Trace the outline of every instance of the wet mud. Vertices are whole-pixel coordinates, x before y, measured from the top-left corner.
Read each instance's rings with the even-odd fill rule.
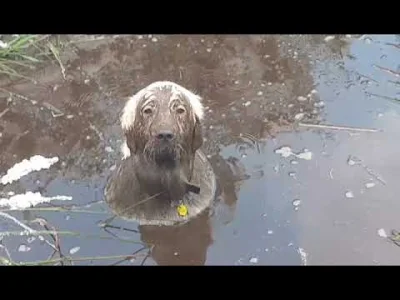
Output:
[[[37,154],[49,157],[58,156],[61,160],[49,169],[31,173],[17,182],[0,187],[0,199],[12,192],[40,191],[45,196],[70,195],[74,200],[66,202],[58,201],[42,206],[53,209],[63,207],[62,211],[27,210],[7,213],[40,231],[40,224],[29,222],[41,218],[58,231],[79,233],[81,235],[60,234],[58,243],[62,253],[67,256],[93,258],[77,260],[73,264],[184,265],[255,265],[400,264],[400,248],[381,235],[400,228],[398,215],[400,204],[397,200],[397,188],[400,107],[400,39],[398,35],[347,36],[296,35],[148,36],[110,37],[76,43],[72,52],[62,58],[66,68],[65,81],[56,63],[31,73],[37,83],[4,80],[0,82],[0,176],[19,161]],[[119,117],[126,98],[157,79],[174,81],[200,94],[206,107],[204,152],[208,155],[218,179],[220,194],[213,209],[184,225],[175,227],[137,226],[135,222],[114,218],[108,227],[100,225],[114,214],[104,202],[103,191],[108,178],[121,158],[120,147],[122,140]],[[1,239],[15,262],[47,260],[54,250],[40,240],[22,236],[8,236]],[[16,224],[0,218],[1,232],[20,230]],[[293,154],[283,155],[275,150],[288,146]]]

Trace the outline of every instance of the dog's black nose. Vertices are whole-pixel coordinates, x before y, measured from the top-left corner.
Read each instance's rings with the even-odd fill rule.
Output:
[[[162,140],[169,141],[173,139],[174,138],[174,134],[170,131],[161,131],[156,135],[157,139]]]

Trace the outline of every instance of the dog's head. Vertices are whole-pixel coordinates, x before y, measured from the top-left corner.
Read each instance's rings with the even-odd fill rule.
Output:
[[[176,83],[165,81],[156,82],[142,89],[129,99],[125,105],[121,119],[121,124],[125,135],[126,141],[123,151],[125,157],[132,155],[142,155],[148,160],[153,161],[159,165],[167,166],[176,164],[183,158],[194,154],[197,149],[201,147],[203,140],[201,129],[201,121],[203,118],[203,107],[201,102],[202,98]]]

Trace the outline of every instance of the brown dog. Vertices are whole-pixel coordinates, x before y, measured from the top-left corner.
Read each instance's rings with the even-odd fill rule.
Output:
[[[204,210],[210,203],[216,188],[215,177],[211,167],[205,155],[199,150],[203,143],[202,128],[201,122],[204,114],[201,98],[178,84],[166,81],[153,83],[141,90],[127,101],[121,119],[121,124],[126,140],[122,149],[124,157],[119,167],[106,188],[106,198],[113,209],[123,216],[137,219],[143,224],[167,224],[188,219]],[[184,216],[178,216],[177,207],[183,204],[188,208],[188,214]]]

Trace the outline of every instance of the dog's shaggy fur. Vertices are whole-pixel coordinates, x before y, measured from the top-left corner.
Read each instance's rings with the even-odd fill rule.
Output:
[[[125,105],[121,119],[121,124],[125,139],[123,146],[123,159],[120,166],[106,188],[106,198],[114,210],[118,211],[123,215],[135,218],[143,224],[165,224],[191,218],[201,212],[210,204],[216,187],[214,175],[207,159],[200,149],[203,143],[202,128],[201,122],[204,116],[204,111],[201,97],[174,82],[162,81],[149,85],[130,98]],[[190,209],[186,218],[179,217],[176,208],[180,204],[184,204]]]

